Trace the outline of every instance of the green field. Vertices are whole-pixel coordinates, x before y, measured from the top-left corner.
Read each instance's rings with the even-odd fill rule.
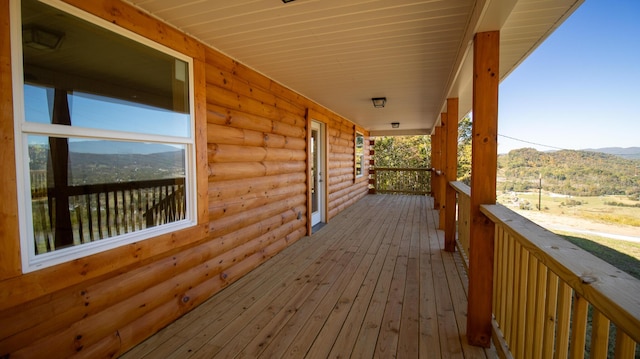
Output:
[[[550,214],[575,217],[597,222],[615,225],[624,225],[638,227],[638,235],[640,235],[640,201],[635,201],[625,196],[599,196],[595,197],[563,196],[543,192],[540,203],[543,211]],[[521,209],[538,210],[539,197],[537,192],[516,193],[510,192],[508,193],[499,193],[497,198],[499,203],[509,206],[517,205]]]
[[[605,261],[613,265],[617,268],[640,280],[640,243],[612,239],[590,235],[576,234],[558,231],[556,233],[579,247],[587,251]]]

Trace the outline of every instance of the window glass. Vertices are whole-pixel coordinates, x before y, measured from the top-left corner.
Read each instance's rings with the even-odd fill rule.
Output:
[[[191,225],[189,208],[195,200],[188,185],[192,176],[189,163],[194,149],[191,119],[190,92],[190,60],[171,55],[170,51],[152,47],[34,0],[22,0],[22,34],[24,118],[19,119],[23,143],[18,150],[19,161],[25,163],[28,221],[24,243],[30,250],[28,267],[58,253],[67,253],[67,248],[97,248],[96,243],[114,242],[125,243],[142,239],[176,229],[174,224]],[[92,249],[83,252],[75,250],[62,260],[68,260],[96,252]]]
[[[36,254],[41,254],[64,248],[133,232],[184,219],[186,214],[184,145],[177,145],[34,136],[28,136],[31,203]]]
[[[355,169],[356,177],[360,177],[363,175],[364,161],[364,138],[363,134],[356,132],[355,143]]]

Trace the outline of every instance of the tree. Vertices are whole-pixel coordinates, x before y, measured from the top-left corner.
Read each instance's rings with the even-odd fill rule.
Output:
[[[397,167],[418,168],[429,168],[431,153],[431,144],[429,136],[424,135],[420,136],[391,136],[377,137],[375,140],[374,151],[375,149],[375,165],[378,167]]]
[[[472,120],[469,114],[458,123],[458,164],[457,179],[465,184],[470,185],[471,173],[471,157],[472,125]]]

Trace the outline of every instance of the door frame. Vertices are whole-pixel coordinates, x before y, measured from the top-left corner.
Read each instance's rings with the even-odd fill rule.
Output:
[[[306,163],[307,183],[307,235],[312,235],[312,192],[311,194],[312,184],[311,165],[313,160],[310,145],[311,141],[312,123],[315,122],[321,125],[320,137],[321,143],[321,158],[323,169],[321,176],[322,195],[320,199],[323,203],[320,222],[323,223],[328,223],[328,178],[327,174],[328,168],[328,118],[318,112],[308,109],[306,122],[307,132],[307,159]]]

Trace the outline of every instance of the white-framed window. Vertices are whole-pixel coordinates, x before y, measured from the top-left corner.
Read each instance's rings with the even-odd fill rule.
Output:
[[[12,1],[11,27],[17,176],[18,180],[19,210],[23,271],[27,272],[72,260],[195,225],[195,144],[194,140],[192,59],[59,1]]]
[[[356,132],[355,139],[355,172],[356,178],[362,177],[364,173],[363,174],[364,166],[364,136],[361,132]]]

